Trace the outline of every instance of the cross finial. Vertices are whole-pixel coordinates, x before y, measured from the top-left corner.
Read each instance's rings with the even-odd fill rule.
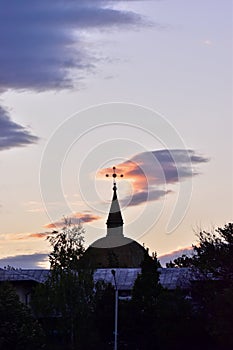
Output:
[[[111,176],[113,177],[113,182],[115,186],[116,182],[115,180],[117,176],[123,177],[124,175],[123,174],[119,175],[117,175],[116,171],[116,167],[115,166],[111,169],[113,169],[113,172]],[[109,177],[111,175],[107,174],[106,173],[106,177]]]

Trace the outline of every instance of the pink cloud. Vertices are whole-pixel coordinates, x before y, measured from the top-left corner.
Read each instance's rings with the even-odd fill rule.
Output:
[[[165,196],[174,192],[168,187],[186,180],[200,174],[196,169],[197,165],[208,162],[210,160],[203,156],[196,154],[195,150],[177,149],[161,149],[163,150],[150,151],[141,153],[134,156],[129,160],[117,165],[116,170],[117,177],[123,174],[125,179],[129,180],[133,188],[133,192],[130,199],[128,195],[122,199],[122,203],[127,203],[128,206],[135,206],[150,201],[162,200],[164,196]],[[106,168],[100,170],[98,175],[102,177],[107,173],[111,176],[112,172],[112,168]]]
[[[50,232],[37,232],[33,233],[28,233],[8,234],[7,237],[8,239],[13,241],[16,240],[24,240],[37,239],[46,238],[49,233]]]
[[[86,213],[75,213],[71,216],[68,218],[72,221],[70,222],[75,225],[80,223],[88,223],[101,219],[101,217],[97,215],[92,214],[88,212],[84,212]],[[51,229],[53,229],[60,228],[64,226],[64,220],[59,220],[59,221],[47,224],[44,227]]]

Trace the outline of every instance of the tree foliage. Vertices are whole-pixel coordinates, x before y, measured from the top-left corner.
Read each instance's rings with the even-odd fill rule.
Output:
[[[193,248],[193,252],[191,256],[183,255],[177,258],[170,262],[165,266],[170,267],[189,267],[196,268],[201,275],[206,276],[213,276],[217,278],[221,278],[228,281],[233,281],[233,258],[232,260],[233,252],[233,223],[229,223],[222,228],[218,228],[212,232],[208,232],[204,230],[197,235],[198,239],[198,243],[192,246]]]
[[[124,328],[122,336],[129,345],[129,348],[146,349],[154,349],[156,340],[157,308],[157,303],[158,297],[161,292],[162,288],[159,282],[159,273],[158,269],[159,265],[156,255],[151,257],[146,250],[144,257],[144,259],[141,265],[141,272],[135,281],[132,293],[132,299],[130,303],[126,303],[122,305],[122,314],[128,318],[123,320],[121,316],[121,321],[124,325]]]
[[[78,225],[73,225],[69,218],[64,218],[64,226],[60,232],[55,231],[47,237],[53,249],[49,256],[50,266],[51,264],[51,270],[58,269],[69,271],[73,270],[76,271],[78,270],[80,260],[83,255],[85,251],[84,246],[84,235],[85,231],[80,222]]]
[[[38,315],[43,319],[45,323],[48,315],[55,320],[52,329],[46,328],[50,333],[57,334],[57,340],[61,339],[66,344],[67,348],[73,349],[77,344],[81,344],[83,338],[85,338],[93,307],[94,288],[93,271],[81,268],[79,262],[85,251],[84,246],[84,230],[81,224],[77,225],[72,225],[71,220],[65,219],[65,223],[60,232],[54,232],[48,237],[53,250],[49,256],[50,264],[50,274],[45,284],[40,286],[35,292],[34,302],[34,307]]]
[[[160,266],[158,261],[156,255],[152,257],[146,252],[143,260],[141,266],[141,272],[135,281],[134,286],[132,292],[132,301],[140,307],[143,307],[143,309],[151,309],[156,303],[157,298],[160,291],[162,287],[159,283],[159,274],[158,267]]]
[[[188,256],[184,254],[182,256],[175,259],[173,260],[175,261],[171,261],[168,263],[166,263],[166,267],[169,268],[175,268],[192,267],[193,265],[193,260],[192,256]]]
[[[202,325],[203,331],[209,336],[209,346],[212,341],[211,347],[215,349],[233,349],[233,339],[231,335],[232,331],[233,315],[233,227],[233,223],[229,223],[222,228],[218,228],[212,232],[202,231],[198,234],[198,243],[193,246],[193,257],[183,256],[173,261],[173,267],[183,267],[185,264],[192,269],[194,277],[191,290],[193,301],[197,305],[196,316]]]
[[[229,223],[222,228],[218,228],[213,232],[202,231],[198,236],[200,244],[193,246],[194,252],[193,265],[199,269],[203,273],[207,274],[212,273],[214,277],[219,277],[225,280],[229,281],[233,281],[233,258],[232,260],[233,252],[233,223]]]
[[[194,316],[192,319],[192,307],[190,302],[180,290],[171,291],[163,288],[159,281],[159,270],[160,265],[155,254],[151,257],[146,253],[142,266],[141,272],[135,281],[132,294],[132,300],[129,302],[120,303],[119,316],[119,337],[122,342],[122,348],[144,350],[144,349],[153,350],[163,350],[178,349],[183,350],[187,349],[187,342],[190,349],[196,349],[199,342],[192,339],[199,333],[200,327]]]
[[[14,288],[9,284],[5,283],[0,286],[0,349],[15,350],[21,350],[42,349],[44,344],[44,335],[42,329],[37,321],[33,318],[29,309],[23,304],[19,300]]]
[[[169,267],[188,267],[195,272],[195,277],[190,286],[190,290],[166,290],[159,284],[159,269],[160,265],[155,254],[151,258],[147,252],[141,266],[141,272],[136,279],[132,292],[132,301],[119,300],[118,349],[128,349],[167,350],[179,348],[179,350],[203,348],[210,348],[214,350],[229,350],[233,348],[233,339],[231,335],[233,319],[232,257],[233,235],[233,225],[229,224],[222,228],[218,228],[215,232],[202,231],[199,235],[199,243],[193,246],[193,256],[182,256],[174,260]],[[114,288],[110,285],[106,286],[101,280],[95,285],[93,281],[93,271],[84,269],[80,264],[80,258],[83,254],[83,229],[69,226],[62,229],[60,233],[53,233],[51,242],[53,250],[50,256],[51,266],[50,277],[41,288],[39,300],[40,310],[44,309],[44,315],[50,316],[47,320],[43,319],[50,337],[56,336],[55,349],[61,349],[90,349],[99,348],[105,350],[113,348],[114,308]],[[70,242],[74,234],[77,239]]]

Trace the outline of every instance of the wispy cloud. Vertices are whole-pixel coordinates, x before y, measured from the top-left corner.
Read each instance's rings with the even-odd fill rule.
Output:
[[[20,147],[25,146],[38,142],[38,137],[34,136],[28,129],[18,124],[11,120],[11,119],[8,112],[0,106],[0,150],[4,150],[9,149],[15,147]]]
[[[51,233],[49,232],[35,232],[31,233],[32,232],[28,233],[17,233],[1,234],[2,239],[16,241],[20,241],[36,239],[44,239]]]
[[[132,194],[122,199],[123,205],[134,206],[150,201],[160,200],[165,196],[173,192],[171,186],[198,175],[200,174],[197,168],[198,165],[210,161],[207,157],[197,154],[194,150],[172,149],[170,150],[166,149],[162,150],[159,150],[141,153],[134,156],[128,161],[118,164],[119,171],[124,173],[125,178],[130,180],[134,189]],[[102,175],[112,170],[108,168],[100,171],[101,176]]]
[[[145,23],[141,16],[131,11],[124,11],[116,8],[110,0],[87,0],[83,1],[63,0],[52,1],[42,0],[24,0],[23,6],[18,0],[1,0],[0,23],[0,93],[9,89],[20,90],[33,90],[37,91],[58,90],[81,85],[87,72],[93,72],[100,58],[96,53],[97,49],[92,47],[97,43],[88,44],[85,40],[86,33],[90,34],[97,30],[139,26]],[[28,129],[11,120],[6,110],[0,106],[0,150],[5,150],[14,147],[21,147],[38,141],[37,137],[32,134]]]
[[[88,212],[83,212],[85,213],[74,213],[73,215],[69,216],[69,220],[70,219],[72,224],[87,223],[88,223],[101,219],[101,217]],[[64,227],[64,220],[58,220],[60,221],[53,222],[45,225],[44,227],[51,229],[54,229]]]
[[[32,233],[27,236],[29,239],[32,238],[37,238],[35,239],[40,238],[46,238],[48,234],[48,232],[43,232],[41,233]]]
[[[91,53],[90,48],[85,41],[85,33],[98,29],[110,29],[140,25],[144,22],[140,15],[130,11],[124,11],[116,8],[110,0],[81,1],[63,0],[52,1],[42,0],[25,0],[23,5],[17,0],[1,0],[0,25],[0,90],[13,89],[29,89],[36,90],[61,89],[73,86],[74,80],[83,81],[83,71],[92,71],[98,60],[98,55]],[[71,69],[75,69],[77,74],[71,73]]]
[[[37,201],[31,201],[33,200],[26,202],[23,203],[23,205],[25,208],[27,212],[34,213],[41,213],[45,211],[45,209],[43,205],[42,207],[42,203]]]

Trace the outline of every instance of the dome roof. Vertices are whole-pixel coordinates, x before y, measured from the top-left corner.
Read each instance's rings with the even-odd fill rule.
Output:
[[[94,242],[86,251],[82,259],[85,266],[89,266],[95,268],[106,268],[111,267],[115,268],[119,267],[124,268],[133,268],[140,267],[143,260],[145,256],[146,251],[144,247],[135,241],[129,238],[125,237],[121,237],[121,245],[112,245],[113,241],[106,236]]]
[[[148,254],[145,248],[135,241],[123,236],[123,221],[117,195],[117,189],[115,179],[116,175],[114,166],[113,171],[114,182],[113,185],[113,196],[107,221],[107,236],[97,240],[87,249],[80,262],[86,267],[99,268],[117,267],[128,268],[136,268],[141,266],[141,263],[144,259],[146,253]]]

